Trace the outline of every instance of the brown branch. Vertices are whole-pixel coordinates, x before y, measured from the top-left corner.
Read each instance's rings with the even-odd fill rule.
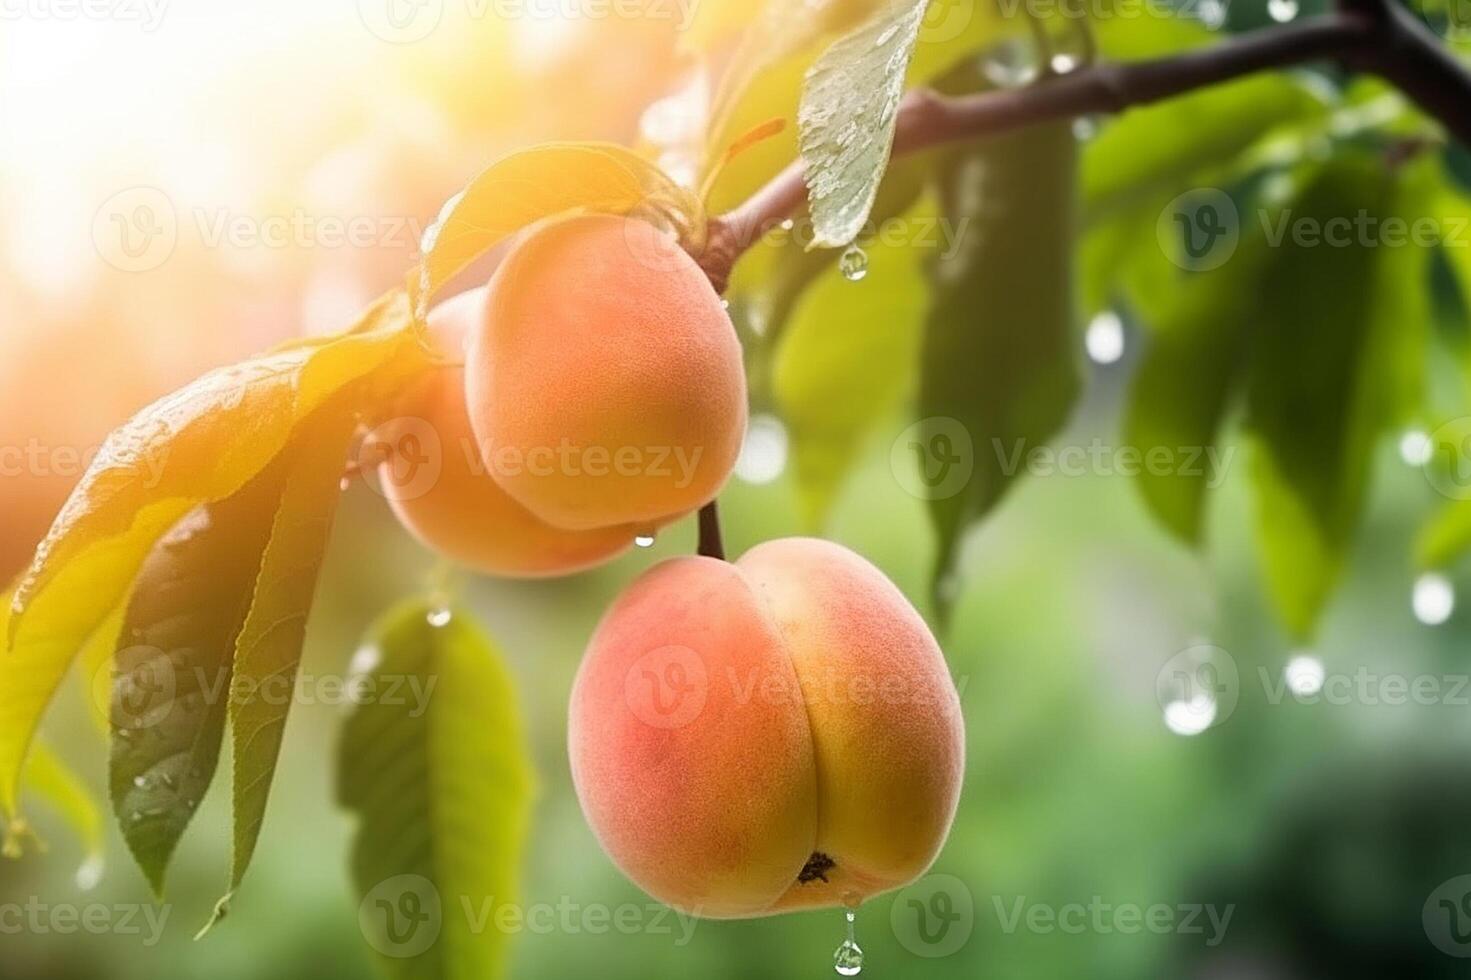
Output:
[[[1471,73],[1425,27],[1393,0],[1342,0],[1338,12],[1289,25],[1260,29],[1200,50],[1162,59],[1093,65],[1021,88],[950,97],[920,87],[905,96],[897,117],[893,154],[900,155],[929,147],[1050,120],[1124,111],[1264,70],[1326,59],[1378,75],[1395,85],[1464,144],[1471,147]],[[802,164],[798,159],[734,210],[710,220],[706,244],[698,259],[718,291],[723,292],[735,261],[764,235],[798,210],[807,197]]]
[[[717,503],[713,500],[699,510],[699,526],[698,555],[724,560],[725,556]]]

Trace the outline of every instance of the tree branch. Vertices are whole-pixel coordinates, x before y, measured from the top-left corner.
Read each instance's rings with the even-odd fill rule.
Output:
[[[699,510],[699,536],[697,550],[699,555],[724,560],[725,556],[717,503],[713,500]]]
[[[929,147],[1055,119],[1120,112],[1264,70],[1326,59],[1378,75],[1395,85],[1464,144],[1471,147],[1471,72],[1423,25],[1393,0],[1341,0],[1338,12],[1288,25],[1257,30],[1197,51],[1155,60],[1095,65],[1021,88],[950,97],[922,88],[908,92],[898,112],[893,150],[895,156]],[[802,164],[799,159],[732,211],[710,220],[706,244],[698,259],[718,291],[724,292],[734,262],[766,233],[798,210],[807,197]]]

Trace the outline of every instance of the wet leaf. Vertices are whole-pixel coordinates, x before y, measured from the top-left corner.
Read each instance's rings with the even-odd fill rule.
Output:
[[[113,809],[126,842],[157,896],[161,895],[168,861],[214,778],[226,721],[237,637],[251,602],[273,518],[282,493],[281,469],[273,465],[230,498],[194,509],[156,544],[138,575],[116,652],[110,715],[112,735],[109,780]]]
[[[272,520],[250,606],[236,641],[233,670],[235,689],[228,701],[233,753],[233,840],[230,885],[205,930],[223,917],[250,864],[260,833],[289,711],[295,698],[295,683],[318,577],[340,495],[339,481],[356,421],[342,405],[328,405],[298,437],[283,462],[283,490]]]
[[[839,247],[853,241],[867,219],[889,160],[898,110],[911,57],[923,22],[927,0],[911,0],[886,5],[871,19],[827,48],[808,72],[798,114],[799,140],[814,231],[812,247]]]
[[[18,587],[0,661],[0,810],[14,812],[16,781],[28,745],[45,708],[73,659],[107,616],[120,605],[154,541],[195,506],[230,496],[257,474],[284,448],[298,423],[345,386],[389,364],[406,371],[423,362],[419,348],[405,328],[411,321],[403,293],[391,293],[372,308],[354,332],[324,341],[297,344],[209,374],[147,408],[111,436],[67,502]]]

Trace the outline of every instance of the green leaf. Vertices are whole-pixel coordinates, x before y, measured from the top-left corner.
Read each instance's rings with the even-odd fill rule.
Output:
[[[1257,286],[1256,340],[1248,395],[1248,419],[1261,551],[1269,593],[1293,639],[1308,641],[1339,573],[1361,517],[1375,443],[1414,404],[1428,327],[1428,248],[1389,246],[1354,234],[1346,246],[1299,239],[1288,231]],[[1381,223],[1388,216],[1416,218],[1419,201],[1416,179],[1398,179],[1377,160],[1347,154],[1327,164],[1310,179],[1288,213],[1297,226],[1327,229],[1364,215]]]
[[[86,890],[101,876],[104,866],[104,843],[101,810],[82,779],[44,743],[37,742],[26,761],[21,780],[22,791],[28,797],[39,798],[52,808],[74,833],[84,849],[84,862],[77,872],[79,886]],[[28,821],[17,814],[3,824],[3,839],[0,843],[0,856],[14,859],[22,856],[24,839],[36,839]]]
[[[878,14],[826,50],[808,72],[798,115],[799,139],[814,230],[813,248],[845,246],[858,235],[869,215],[888,162],[909,62],[922,24],[927,0],[907,0],[886,5]]]
[[[157,896],[162,894],[167,863],[214,777],[226,721],[236,641],[250,605],[274,515],[282,493],[281,469],[274,465],[226,500],[196,508],[155,545],[136,581],[117,650],[110,716],[112,736],[109,781],[113,808],[126,842]]]
[[[1216,86],[1150,106],[1132,109],[1104,127],[1085,149],[1082,181],[1084,208],[1091,223],[1144,198],[1152,200],[1169,188],[1181,190],[1216,178],[1222,170],[1229,171],[1239,156],[1281,125],[1327,116],[1329,105],[1300,82],[1286,74],[1263,74]]]
[[[1165,527],[1189,544],[1199,544],[1207,488],[1223,474],[1236,447],[1221,448],[1218,438],[1234,394],[1240,389],[1255,327],[1255,288],[1267,251],[1259,222],[1243,228],[1241,244],[1233,257],[1219,268],[1193,273],[1169,293],[1164,306],[1152,319],[1153,330],[1146,337],[1147,350],[1133,378],[1125,428],[1125,441],[1147,465],[1151,453],[1169,451],[1172,466],[1141,466],[1136,483],[1152,513]]]
[[[1415,562],[1421,569],[1438,569],[1450,566],[1471,548],[1471,500],[1455,500],[1444,505],[1426,522],[1417,535],[1415,545]]]
[[[258,840],[289,711],[295,696],[295,685],[309,613],[340,494],[339,482],[355,425],[354,414],[339,405],[329,405],[296,440],[284,462],[283,491],[272,521],[251,603],[234,648],[234,690],[228,702],[233,752],[233,841],[230,886],[203,932],[223,917],[248,868]]]
[[[18,777],[30,740],[51,697],[86,640],[125,599],[130,585],[154,542],[195,506],[230,496],[267,465],[286,444],[298,422],[343,387],[389,364],[407,372],[424,360],[407,326],[411,321],[404,295],[397,291],[375,305],[354,332],[319,342],[299,343],[207,375],[149,407],[110,436],[62,510],[17,590],[0,660],[0,811],[14,813]]]
[[[360,900],[359,921],[390,977],[447,980],[488,980],[505,975],[506,934],[489,919],[477,930],[475,922],[499,906],[516,901],[519,863],[528,829],[534,781],[512,681],[497,649],[465,613],[457,610],[443,626],[431,625],[429,605],[412,601],[379,621],[360,655],[362,697],[344,729],[338,753],[338,797],[360,819],[352,851],[352,876]],[[390,686],[410,694],[396,698],[376,697]]]
[[[926,280],[924,262],[935,253],[914,243],[878,244],[867,246],[868,272],[862,282],[850,282],[831,264],[802,296],[776,351],[773,370],[773,395],[791,436],[795,474],[804,518],[814,527],[821,524],[847,473],[876,424],[886,418],[911,385],[918,358]],[[938,215],[923,206],[904,216],[905,227],[938,229]]]
[[[408,275],[410,298],[420,321],[438,289],[488,250],[514,232],[541,219],[580,209],[620,214],[646,209],[674,219],[683,231],[704,228],[699,202],[651,163],[620,145],[599,143],[554,143],[514,152],[493,163],[447,203],[425,238],[423,259]]]
[[[939,184],[941,211],[962,236],[958,254],[933,266],[933,298],[926,325],[922,356],[920,399],[921,433],[915,444],[932,455],[921,460],[926,467],[951,465],[942,457],[969,454],[974,470],[959,487],[942,478],[925,492],[939,540],[935,583],[951,570],[958,540],[967,525],[983,516],[999,501],[1015,474],[1016,451],[1028,452],[1049,438],[1066,420],[1080,385],[1075,348],[1072,264],[1075,224],[1075,140],[1068,123],[1049,123],[978,141],[952,153]],[[968,448],[955,444],[968,436]]]

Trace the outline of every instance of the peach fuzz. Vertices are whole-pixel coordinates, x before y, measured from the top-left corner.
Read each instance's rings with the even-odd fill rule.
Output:
[[[507,495],[487,471],[481,459],[466,409],[463,367],[453,366],[461,357],[465,338],[482,319],[487,290],[483,288],[463,293],[437,306],[428,317],[431,341],[446,365],[434,367],[410,386],[396,407],[400,417],[376,430],[377,442],[389,452],[399,451],[411,437],[423,443],[430,432],[438,439],[419,451],[435,453],[439,473],[423,483],[414,463],[386,457],[379,465],[379,485],[397,519],[424,545],[460,564],[486,574],[509,577],[545,577],[572,573],[610,560],[630,548],[636,533],[629,526],[580,531],[556,528],[541,521]]]
[[[705,504],[720,491],[740,450],[746,422],[746,385],[740,345],[722,303],[695,261],[645,221],[606,215],[586,215],[549,222],[531,230],[510,252],[491,279],[484,328],[471,336],[467,354],[467,392],[471,422],[484,452],[523,461],[525,465],[491,468],[505,491],[542,520],[559,527],[583,529],[630,524],[648,532]]]
[[[868,561],[834,543],[799,538],[763,543],[733,564],[699,556],[665,561],[634,582],[606,614],[590,643],[574,685],[569,716],[569,756],[576,789],[590,825],[613,862],[649,894],[684,911],[713,918],[751,917],[798,909],[852,904],[908,883],[928,869],[948,833],[958,799],[964,767],[964,732],[958,699],[941,651],[926,624],[898,589]]]

